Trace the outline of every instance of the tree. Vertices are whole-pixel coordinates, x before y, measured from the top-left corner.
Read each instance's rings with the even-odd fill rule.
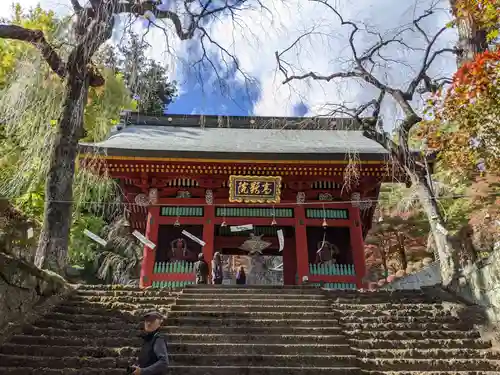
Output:
[[[106,78],[93,63],[92,58],[101,46],[111,37],[117,16],[127,14],[135,18],[147,15],[157,20],[148,25],[159,25],[161,20],[171,22],[174,27],[177,37],[183,40],[198,38],[203,48],[205,43],[217,44],[210,36],[205,26],[212,20],[225,14],[233,14],[245,8],[245,1],[237,0],[233,2],[215,3],[208,1],[201,4],[188,0],[182,1],[182,14],[166,9],[162,3],[155,0],[138,1],[100,0],[90,0],[88,6],[82,6],[78,0],[70,0],[75,12],[74,21],[68,25],[73,41],[63,44],[65,48],[58,48],[42,30],[16,24],[12,22],[0,24],[0,39],[10,39],[29,43],[39,50],[40,54],[54,73],[64,81],[60,111],[56,122],[57,130],[48,170],[45,195],[46,203],[43,224],[36,256],[36,265],[60,272],[65,268],[69,238],[73,195],[72,187],[77,153],[78,142],[84,135],[84,113],[88,100],[90,88],[102,87],[106,83]],[[237,60],[221,47],[221,51],[232,59],[234,66],[238,66]]]
[[[457,267],[453,252],[454,244],[447,231],[443,215],[433,192],[426,167],[422,157],[410,151],[410,133],[423,120],[414,101],[420,93],[435,92],[449,79],[445,77],[431,77],[431,69],[437,58],[444,54],[456,54],[457,50],[453,47],[436,48],[436,42],[447,29],[445,25],[432,35],[424,30],[422,22],[433,15],[436,10],[434,5],[414,20],[412,24],[389,34],[383,34],[369,30],[360,23],[345,19],[335,6],[326,0],[315,0],[344,26],[350,28],[348,40],[352,56],[350,69],[325,74],[311,71],[309,72],[295,71],[293,66],[286,61],[286,54],[296,52],[302,42],[309,37],[310,33],[301,35],[291,46],[281,52],[276,51],[277,66],[285,78],[284,83],[308,79],[330,82],[341,79],[353,79],[363,82],[378,92],[378,97],[356,108],[343,104],[333,106],[334,110],[329,115],[347,115],[354,119],[364,130],[364,135],[378,143],[389,152],[392,163],[404,173],[416,190],[421,204],[428,219],[439,256],[444,285],[449,285],[453,280]],[[390,45],[397,45],[407,53],[418,53],[422,58],[415,74],[403,88],[383,80],[385,61],[384,52]],[[397,141],[381,127],[381,109],[383,102],[389,96],[397,105],[404,117],[396,131]],[[418,34],[425,42],[422,54],[405,42],[405,37]],[[377,41],[364,50],[356,46],[356,40],[364,34],[368,36],[375,36]]]
[[[154,60],[146,57],[145,52],[152,46],[136,33],[130,32],[126,43],[116,46],[112,44],[99,53],[99,59],[103,65],[113,69],[123,75],[127,87],[133,95],[137,102],[137,111],[144,113],[163,113],[165,109],[174,99],[177,93],[176,82],[169,82],[166,68],[158,63]]]

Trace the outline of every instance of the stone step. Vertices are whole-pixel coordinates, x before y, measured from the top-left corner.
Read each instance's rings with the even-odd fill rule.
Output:
[[[340,304],[363,305],[375,305],[388,303],[397,304],[438,304],[443,301],[432,298],[424,296],[418,296],[413,298],[411,297],[394,299],[382,297],[364,298],[357,297],[349,298],[340,297],[334,299],[330,298],[330,301],[335,304]]]
[[[313,294],[304,292],[305,293],[286,293],[282,294],[272,293],[254,293],[252,290],[241,293],[238,291],[228,291],[224,293],[210,293],[193,291],[189,290],[190,291],[186,291],[179,295],[179,298],[188,299],[197,299],[208,298],[212,299],[223,298],[240,298],[244,297],[246,298],[266,300],[269,299],[276,299],[281,300],[294,299],[323,300],[327,300],[324,295],[317,293]]]
[[[394,303],[386,302],[369,304],[357,304],[335,303],[330,303],[334,309],[339,310],[349,311],[354,310],[377,309],[386,310],[409,309],[428,310],[440,310],[445,309],[443,305],[439,303]]]
[[[162,305],[167,304],[167,305],[172,304],[176,301],[176,296],[168,296],[164,297],[160,296],[138,296],[134,297],[126,296],[117,296],[95,295],[86,295],[76,294],[67,299],[67,303],[81,303],[85,302],[94,303],[113,303],[136,304],[150,304],[154,305],[158,304]]]
[[[260,297],[242,298],[186,298],[184,294],[176,300],[176,305],[181,306],[204,305],[215,305],[236,306],[240,305],[263,306],[309,306],[330,307],[331,303],[325,299],[309,300],[311,299],[291,299],[293,298],[283,299],[279,298],[273,299],[264,299]]]
[[[280,313],[313,314],[326,313],[333,316],[332,310],[330,306],[314,306],[313,304],[301,305],[253,305],[249,304],[241,305],[234,305],[214,304],[184,305],[176,304],[171,307],[172,313],[177,312],[186,312],[184,311],[209,313],[213,312],[234,314],[247,313]]]
[[[93,296],[116,297],[130,297],[134,298],[141,297],[159,297],[174,298],[182,292],[180,291],[172,291],[161,289],[152,289],[148,290],[77,290],[73,296]]]
[[[475,349],[486,349],[492,347],[490,342],[477,339],[436,339],[414,340],[360,340],[352,338],[348,339],[352,347],[360,349],[428,349],[432,348],[439,349],[437,348],[464,349],[468,348]]]
[[[148,303],[141,303],[137,304],[116,302],[105,302],[73,301],[67,301],[62,303],[57,306],[58,311],[63,312],[63,310],[67,311],[70,309],[78,309],[78,311],[84,311],[85,308],[91,311],[95,309],[112,309],[116,311],[128,312],[132,311],[141,310],[148,310],[160,308],[167,309],[174,304],[175,301],[171,303],[160,303],[156,304]]]
[[[431,310],[409,309],[386,309],[388,310],[372,308],[371,309],[349,310],[342,310],[332,309],[334,315],[340,317],[376,317],[380,316],[401,317],[428,317],[429,319],[433,319],[436,317],[440,317],[451,316],[450,312],[441,310]]]
[[[169,374],[176,375],[233,375],[237,374],[256,375],[315,375],[321,374],[330,375],[356,375],[360,374],[359,368],[353,367],[278,367],[222,366],[187,366],[174,365],[169,368]],[[15,368],[11,367],[0,367],[0,375],[62,375],[100,375],[104,374],[109,375],[124,375],[125,369],[113,368],[104,368],[100,369],[90,368],[66,368],[62,374],[60,369],[37,368],[19,367]]]
[[[411,339],[415,340],[432,339],[477,339],[481,337],[478,331],[463,331],[451,330],[429,331],[409,330],[393,331],[369,331],[353,330],[351,331],[345,331],[346,335],[351,338],[362,339],[373,339],[396,340],[406,340]]]
[[[418,370],[416,371],[398,371],[362,370],[361,374],[364,375],[498,375],[498,371],[461,371],[457,370],[445,371],[427,371],[423,372]]]
[[[277,355],[310,354],[325,354],[332,355],[351,354],[351,350],[348,344],[257,344],[213,343],[171,343],[168,343],[169,353],[174,354],[184,353],[185,354],[202,354],[213,355],[232,354],[236,355],[241,354],[273,354]],[[120,347],[62,346],[28,345],[21,345],[8,343],[0,347],[0,353],[12,355],[41,356],[68,357],[112,357],[121,356],[132,357],[138,355],[138,346],[128,347],[124,346]]]
[[[93,328],[86,325],[72,325],[71,328],[59,328],[28,326],[23,329],[24,334],[35,336],[72,336],[76,335],[86,337],[108,337],[112,336],[129,337],[138,337],[141,332],[136,325],[129,325],[125,327],[122,325],[114,327],[114,329],[104,329],[96,326]],[[251,326],[225,326],[218,327],[212,326],[209,333],[216,334],[242,334],[257,335],[270,334],[293,335],[338,335],[344,333],[341,327],[273,327],[263,326],[259,327]],[[163,326],[160,330],[166,334],[172,333],[181,334],[196,334],[203,330],[198,326]]]
[[[359,365],[362,369],[371,370],[398,371],[453,371],[459,369],[463,371],[500,371],[500,362],[495,360],[475,359],[384,359],[378,358],[376,359],[360,359]]]
[[[85,315],[89,316],[108,317],[123,318],[127,320],[130,319],[136,319],[141,316],[146,312],[151,310],[153,308],[163,314],[167,314],[170,310],[170,306],[166,305],[158,305],[151,308],[142,307],[132,310],[121,310],[114,308],[102,306],[103,307],[95,307],[87,306],[83,307],[63,305],[59,305],[53,310],[53,314],[69,315],[74,316]]]
[[[431,316],[433,317],[425,316],[364,316],[358,317],[348,316],[344,316],[338,317],[341,324],[350,323],[417,323],[423,323],[431,321],[434,323],[457,323],[460,321],[458,318],[451,315],[445,315],[443,316]]]
[[[135,316],[129,313],[125,314],[118,311],[110,311],[106,314],[94,314],[76,313],[72,314],[71,312],[65,313],[55,311],[45,315],[43,319],[57,320],[70,322],[75,323],[91,323],[95,324],[122,323],[138,323],[138,318],[141,314],[140,312]]]
[[[188,317],[195,317],[200,319],[209,318],[218,318],[231,319],[235,318],[258,319],[315,319],[319,320],[324,319],[330,319],[335,318],[331,312],[300,312],[276,311],[270,312],[248,311],[237,311],[237,312],[229,310],[217,311],[205,311],[183,310],[177,310],[169,312],[169,318]]]
[[[257,355],[252,354],[242,355],[243,354],[233,355],[173,354],[168,357],[173,365],[179,365],[208,366],[252,366],[256,365],[265,366],[289,366],[293,367],[308,366],[312,366],[327,367],[333,364],[337,366],[355,366],[357,362],[355,355],[271,355],[267,354]],[[130,357],[111,357],[101,358],[79,357],[44,357],[12,355],[4,355],[0,354],[0,363],[6,367],[38,367],[55,369],[78,368],[86,367],[89,368],[125,368],[136,361],[136,358]]]
[[[342,326],[349,331],[353,330],[374,331],[406,331],[410,330],[431,331],[451,330],[464,331],[468,331],[473,327],[469,322],[457,321],[452,323],[430,322],[376,322],[372,320],[367,322],[359,322],[354,320],[351,322],[343,322]]]
[[[409,359],[413,358],[418,359],[487,359],[500,360],[500,352],[489,349],[466,349],[462,348],[458,349],[447,349],[438,348],[436,349],[393,349],[389,350],[385,349],[353,349],[353,353],[357,354],[359,358],[382,358],[405,359]]]
[[[297,291],[322,291],[322,289],[318,287],[310,285],[234,285],[230,285],[196,284],[192,284],[185,287],[184,290],[191,291],[191,290],[202,291],[225,291],[234,290],[238,291],[245,290],[258,290],[264,292],[276,291],[285,293],[292,290]]]
[[[196,317],[168,317],[167,324],[172,325],[185,326],[220,327],[284,327],[292,327],[296,326],[311,327],[339,327],[338,321],[331,319],[324,319],[320,320],[314,319],[260,319],[236,318],[230,317],[226,318]]]
[[[247,343],[258,344],[301,344],[305,345],[312,344],[338,344],[345,343],[345,337],[342,335],[293,335],[265,334],[261,335],[239,334],[215,334],[204,329],[204,331],[192,334],[167,333],[167,342],[190,343],[226,343],[243,344]],[[76,337],[52,336],[48,337],[44,336],[18,335],[13,336],[10,341],[11,344],[28,345],[44,345],[51,346],[55,345],[64,346],[104,346],[108,347],[131,346],[139,346],[143,342],[139,337],[121,336],[120,334],[110,337],[96,337],[80,335]]]

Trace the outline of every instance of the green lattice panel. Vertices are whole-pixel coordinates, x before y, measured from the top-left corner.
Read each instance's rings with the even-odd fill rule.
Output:
[[[344,276],[355,276],[355,272],[354,265],[350,264],[345,265],[343,264],[309,264],[309,271],[311,275],[337,276],[339,275]]]
[[[293,218],[294,214],[292,208],[274,208],[244,207],[217,207],[216,212],[216,217],[257,217],[272,218],[273,216],[277,218]]]
[[[306,211],[306,217],[312,219],[324,219],[322,218],[330,219],[345,220],[349,218],[349,213],[347,209],[332,209],[312,208],[308,208]]]
[[[156,262],[154,266],[153,272],[154,274],[177,273],[194,273],[194,263],[190,262],[182,261],[177,261],[175,262]]]
[[[177,216],[182,217],[204,217],[204,207],[192,206],[179,207],[171,206],[165,206],[161,207],[160,216],[177,217]]]

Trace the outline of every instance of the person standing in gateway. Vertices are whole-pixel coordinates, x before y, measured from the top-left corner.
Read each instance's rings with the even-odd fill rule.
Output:
[[[213,284],[222,284],[223,278],[222,261],[221,254],[217,251],[214,255],[212,262],[212,280]]]
[[[203,253],[199,253],[198,256],[198,261],[195,263],[194,268],[195,273],[196,277],[196,284],[207,284],[208,282],[208,278],[209,270],[207,262],[204,260],[204,256]]]

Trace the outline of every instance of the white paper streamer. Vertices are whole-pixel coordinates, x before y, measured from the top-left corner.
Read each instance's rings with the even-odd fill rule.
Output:
[[[132,234],[133,235],[142,243],[152,249],[155,249],[156,245],[139,232],[136,230],[134,230]]]
[[[253,230],[253,224],[246,224],[248,225],[232,226],[230,227],[230,231],[233,232],[239,232],[244,231]]]
[[[28,228],[27,231],[27,238],[30,239],[34,237],[34,232],[33,228]]]
[[[283,231],[284,230],[280,229],[278,230],[277,231],[277,235],[279,243],[279,250],[280,252],[283,251],[284,247],[284,236]]]
[[[103,239],[97,235],[86,229],[84,229],[83,233],[88,237],[95,241],[103,246],[106,246],[107,242]]]
[[[190,233],[185,230],[184,229],[181,233],[192,240],[198,243],[202,246],[205,246],[206,244],[206,242],[205,242],[199,238]]]

